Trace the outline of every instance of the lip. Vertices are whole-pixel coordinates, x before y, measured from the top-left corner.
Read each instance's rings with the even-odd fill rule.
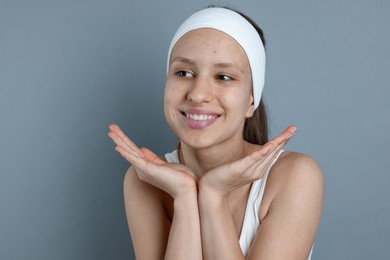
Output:
[[[213,124],[217,121],[220,116],[220,114],[203,109],[193,108],[192,108],[184,110],[180,112],[186,125],[193,129],[203,129]]]

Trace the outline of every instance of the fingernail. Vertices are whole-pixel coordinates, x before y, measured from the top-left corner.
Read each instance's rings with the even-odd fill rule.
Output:
[[[295,133],[297,131],[297,127],[295,126],[294,125],[290,132],[293,133]]]

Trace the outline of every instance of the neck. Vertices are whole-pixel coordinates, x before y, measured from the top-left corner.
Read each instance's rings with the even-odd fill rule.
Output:
[[[179,154],[181,162],[191,169],[198,178],[198,179],[210,170],[224,164],[238,160],[244,157],[250,153],[253,148],[251,144],[242,139],[237,140],[233,140],[227,143],[214,145],[210,147],[202,148],[194,148],[189,146],[182,142],[180,144]]]

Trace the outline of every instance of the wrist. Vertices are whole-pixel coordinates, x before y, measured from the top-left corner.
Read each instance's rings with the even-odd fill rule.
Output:
[[[187,192],[184,192],[179,194],[175,197],[174,198],[174,206],[175,212],[176,212],[181,209],[183,209],[183,211],[186,211],[195,206],[196,207],[198,207],[198,196],[196,188],[194,190],[190,189],[187,190]]]
[[[197,190],[197,185],[195,181],[191,178],[188,178],[190,179],[184,182],[181,182],[176,185],[176,189],[171,193],[170,194],[174,200],[183,198],[188,197],[195,196],[196,198]]]
[[[198,196],[198,200],[200,205],[210,207],[218,207],[224,204],[227,200],[227,196],[223,193],[213,189],[210,187],[205,185],[203,186],[199,185]]]
[[[210,198],[215,198],[216,200],[220,200],[226,197],[227,197],[228,192],[225,191],[212,182],[208,180],[209,179],[205,176],[204,176],[199,180],[198,185],[198,194],[203,197]]]

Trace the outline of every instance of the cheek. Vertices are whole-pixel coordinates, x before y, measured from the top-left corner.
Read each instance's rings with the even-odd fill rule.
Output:
[[[167,85],[164,92],[164,103],[165,109],[169,109],[171,108],[170,106],[174,105],[176,100],[177,100],[177,92],[175,87],[169,86]]]
[[[164,93],[165,99],[173,99],[180,94],[180,89],[178,85],[178,82],[172,79],[168,78],[165,85],[165,91]]]
[[[177,106],[186,99],[187,91],[188,88],[186,84],[177,80],[171,79],[171,81],[168,77],[168,79],[165,86],[164,97],[164,104],[166,105]]]
[[[164,110],[166,114],[169,111],[171,103],[172,103],[171,99],[172,95],[170,94],[171,92],[170,88],[167,86],[165,87],[164,96]]]
[[[175,115],[175,113],[174,113],[178,106],[180,99],[180,95],[177,90],[178,90],[176,86],[168,81],[165,87],[164,96],[164,112],[166,119],[168,123],[174,119]]]
[[[250,105],[252,97],[252,95],[248,90],[243,88],[240,88],[233,92],[232,92],[225,96],[225,100],[227,103],[225,104],[234,104],[235,109],[239,108],[238,107],[245,111],[247,110],[248,105]]]
[[[253,103],[252,100],[253,100],[251,92],[247,91],[247,89],[241,89],[224,97],[224,104],[226,104],[227,108],[228,109],[235,113],[233,114],[240,115],[244,121],[247,118],[252,116],[254,109]]]

